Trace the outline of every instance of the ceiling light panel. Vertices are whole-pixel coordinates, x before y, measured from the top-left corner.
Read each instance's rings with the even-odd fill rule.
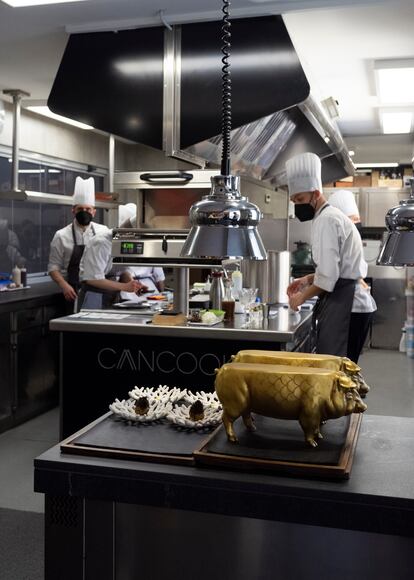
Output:
[[[375,162],[371,163],[355,163],[355,168],[379,168],[383,167],[385,168],[398,167],[400,163],[396,162],[383,162],[381,163]]]
[[[405,134],[411,132],[412,125],[413,113],[411,112],[389,112],[381,111],[380,116],[382,130],[384,134]]]
[[[87,0],[1,0],[5,3],[13,7],[25,7],[43,5],[58,4],[63,3],[78,2],[82,2]]]
[[[390,60],[374,61],[374,67],[375,71],[378,96],[381,104],[401,104],[414,103],[414,59],[404,59],[400,60]]]

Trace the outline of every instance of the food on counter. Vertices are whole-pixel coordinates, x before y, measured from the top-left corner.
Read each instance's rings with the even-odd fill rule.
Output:
[[[229,441],[238,442],[233,426],[234,421],[241,416],[247,429],[254,432],[255,428],[251,412],[270,417],[291,420],[295,419],[299,421],[304,433],[306,442],[313,447],[318,446],[318,439],[322,437],[320,430],[322,422],[354,413],[362,413],[367,409],[358,392],[356,383],[345,373],[321,368],[277,365],[240,363],[233,362],[224,365],[218,370],[215,382],[215,389],[223,408],[222,419]]]
[[[189,411],[189,416],[192,421],[199,421],[203,420],[205,415],[204,412],[204,407],[201,401],[197,400],[190,406]]]
[[[243,350],[231,357],[233,362],[248,363],[271,364],[289,365],[319,368],[324,368],[332,370],[341,371],[348,375],[352,380],[356,382],[359,393],[364,398],[370,389],[361,373],[361,368],[347,357],[341,357],[333,355],[278,351],[254,350]]]
[[[135,411],[136,414],[141,415],[146,415],[148,412],[150,407],[149,403],[148,398],[144,396],[145,397],[140,397],[135,403],[134,407]]]
[[[217,321],[217,316],[213,313],[214,312],[208,311],[201,314],[201,321],[204,323],[208,324],[213,323]]]
[[[147,296],[147,300],[166,300],[166,299],[165,295],[161,294],[152,294]]]
[[[210,325],[217,323],[222,321],[225,313],[223,310],[215,309],[208,310],[195,310],[191,312],[187,320],[192,323],[196,323]]]

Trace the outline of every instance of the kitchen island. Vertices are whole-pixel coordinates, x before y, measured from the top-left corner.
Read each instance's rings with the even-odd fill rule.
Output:
[[[161,326],[152,324],[151,316],[110,310],[101,311],[91,310],[50,321],[50,329],[60,333],[60,438],[67,437],[107,411],[109,406],[116,398],[125,399],[133,386],[155,386],[165,384],[195,391],[199,390],[212,391],[214,382],[215,370],[230,359],[231,355],[242,349],[289,350],[299,350],[303,348],[309,334],[311,319],[311,310],[302,310],[291,315],[286,307],[276,306],[271,309],[270,317],[264,321],[247,323],[244,315],[236,315],[234,321],[222,322],[212,327],[183,325],[175,326]]]
[[[325,481],[215,468],[160,464],[128,460],[63,454],[56,445],[35,460],[35,491],[45,494],[45,580],[82,578],[86,580],[118,580],[167,578],[185,580],[235,579],[240,580],[271,580],[276,578],[296,580],[346,580],[352,578],[360,580],[412,580],[412,554],[414,539],[414,463],[414,418],[364,415],[350,480],[344,481]]]

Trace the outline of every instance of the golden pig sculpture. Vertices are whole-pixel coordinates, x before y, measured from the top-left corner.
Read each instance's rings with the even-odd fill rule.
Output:
[[[324,369],[278,365],[241,363],[233,362],[224,365],[216,371],[215,390],[223,408],[222,420],[229,440],[233,442],[238,441],[233,428],[234,421],[241,416],[247,429],[255,430],[251,412],[280,419],[298,420],[303,430],[306,442],[316,448],[318,439],[322,437],[320,427],[322,421],[341,417],[353,413],[362,413],[368,408],[360,397],[355,384],[344,372]]]
[[[356,382],[359,393],[364,398],[370,389],[361,373],[361,368],[347,357],[341,357],[333,355],[278,351],[256,350],[242,350],[231,357],[233,362],[270,364],[302,366],[317,368],[324,368],[332,370],[341,371],[350,376],[352,380]]]

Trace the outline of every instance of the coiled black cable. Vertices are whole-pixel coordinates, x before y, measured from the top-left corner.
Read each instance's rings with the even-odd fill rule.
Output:
[[[230,0],[223,0],[223,5],[222,10],[223,14],[222,37],[223,45],[221,51],[223,55],[222,60],[223,65],[222,70],[222,148],[221,171],[221,175],[230,175],[230,142],[232,121],[231,100],[231,83],[230,64],[228,61],[230,55],[231,25],[229,18],[229,14]]]

